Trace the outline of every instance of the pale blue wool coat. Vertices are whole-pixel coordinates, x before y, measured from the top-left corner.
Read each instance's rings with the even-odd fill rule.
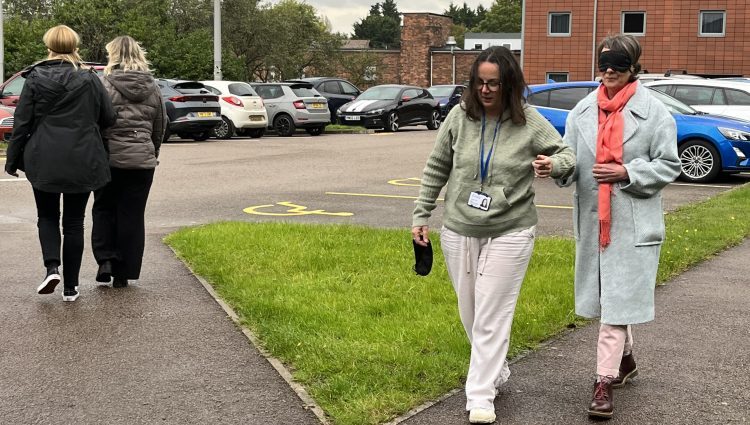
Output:
[[[629,182],[619,182],[613,185],[611,237],[611,244],[602,252],[599,247],[598,186],[592,174],[595,158],[598,123],[597,91],[592,92],[573,109],[567,119],[564,140],[575,151],[577,159],[574,176],[556,182],[563,187],[575,182],[574,207],[574,233],[576,242],[575,286],[576,314],[590,318],[600,317],[601,323],[616,325],[634,324],[654,320],[654,293],[660,250],[665,234],[661,191],[668,184],[676,179],[681,171],[677,149],[675,121],[663,104],[648,93],[648,89],[638,83],[637,90],[624,109],[623,164],[629,174]]]

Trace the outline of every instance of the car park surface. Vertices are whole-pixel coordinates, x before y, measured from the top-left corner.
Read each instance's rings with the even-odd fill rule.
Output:
[[[344,79],[329,77],[309,77],[293,80],[289,80],[289,82],[308,82],[323,96],[327,99],[332,123],[336,121],[336,113],[340,106],[353,100],[363,92],[352,83]]]
[[[698,80],[664,80],[648,82],[645,85],[675,98],[697,110],[716,115],[724,115],[750,121],[750,85],[744,82],[713,79],[702,79]]]
[[[721,172],[728,173],[750,171],[750,123],[725,117],[712,116],[700,113],[675,99],[654,90],[651,94],[664,103],[675,119],[677,127],[677,141],[681,164],[681,179],[690,182],[702,183],[715,180]],[[564,136],[565,130],[565,121],[570,110],[589,93],[599,87],[599,83],[592,81],[531,85],[528,101]]]
[[[464,85],[434,85],[427,89],[430,93],[438,102],[441,114],[441,119],[444,119],[453,107],[459,104],[462,96],[466,88]]]
[[[164,140],[169,138],[170,134],[176,134],[181,138],[191,138],[195,140],[206,140],[211,136],[215,127],[222,123],[221,110],[217,96],[211,93],[202,83],[195,81],[185,81],[162,79],[155,79],[161,91],[162,97],[165,101],[167,114],[169,119],[168,130]]]
[[[310,135],[317,136],[323,133],[325,128],[331,121],[326,98],[316,91],[309,82],[292,82],[290,83],[251,83],[252,88],[263,98],[268,115],[268,127],[274,129],[279,136],[290,136],[294,134],[297,128],[303,128]]]
[[[236,81],[201,81],[209,91],[218,96],[221,109],[222,122],[214,130],[214,136],[218,138],[230,138],[236,134],[246,134],[252,138],[258,138],[263,135],[268,124],[268,118],[266,109],[262,99],[248,83]]]
[[[428,129],[433,130],[439,128],[441,121],[440,109],[437,102],[427,90],[416,86],[398,85],[378,85],[368,89],[355,99],[339,108],[338,119],[342,124],[362,126],[366,128],[381,128],[391,132],[397,132],[400,127],[412,125],[426,125]]]

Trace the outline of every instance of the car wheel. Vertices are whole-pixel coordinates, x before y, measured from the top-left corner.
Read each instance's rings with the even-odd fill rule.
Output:
[[[285,137],[292,136],[296,130],[295,125],[290,115],[282,114],[277,116],[274,120],[273,126],[279,136],[283,136]]]
[[[325,126],[320,126],[318,127],[308,128],[307,127],[306,132],[312,136],[317,136],[321,135],[324,131],[325,130]]]
[[[388,131],[393,132],[397,132],[399,128],[399,120],[398,115],[396,111],[393,111],[388,114],[386,121],[386,125],[385,130]]]
[[[721,159],[717,151],[711,144],[704,141],[693,140],[686,142],[679,147],[679,155],[681,166],[681,179],[689,182],[700,183],[708,182],[716,178],[720,172],[721,168]]]
[[[431,130],[437,130],[440,126],[441,123],[440,119],[440,115],[439,111],[433,109],[430,119],[427,124],[427,128]]]
[[[208,139],[211,135],[212,131],[204,131],[199,133],[195,133],[190,136],[193,140],[198,141],[204,141]]]
[[[234,135],[235,131],[235,127],[231,121],[226,117],[222,116],[222,122],[213,129],[213,133],[214,137],[221,139],[229,139]]]
[[[246,130],[247,135],[248,135],[252,138],[258,138],[262,137],[266,129],[262,128],[253,128],[251,129]]]

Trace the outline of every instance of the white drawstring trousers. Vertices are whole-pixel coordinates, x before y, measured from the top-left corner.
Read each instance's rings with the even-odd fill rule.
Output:
[[[519,293],[533,250],[536,228],[532,227],[494,238],[478,238],[462,236],[444,227],[441,232],[441,245],[448,271],[458,298],[459,315],[471,345],[471,356],[466,384],[467,410],[478,408],[494,410],[494,401],[497,387],[507,381],[510,374],[506,358],[508,350],[513,317]]]

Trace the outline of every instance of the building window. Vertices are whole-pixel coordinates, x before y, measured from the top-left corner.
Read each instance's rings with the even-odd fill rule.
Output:
[[[503,43],[502,46],[510,50],[511,48],[511,44],[505,43]]]
[[[483,45],[481,44],[474,44],[474,50],[481,50],[483,49]]]
[[[570,36],[571,32],[570,26],[571,22],[571,12],[550,12],[548,19],[548,36]]]
[[[646,12],[622,12],[621,23],[621,33],[627,34],[641,36],[645,35],[646,21]]]
[[[709,37],[721,37],[725,35],[725,31],[726,11],[700,11],[700,22],[699,35]]]
[[[568,73],[566,72],[549,72],[547,73],[546,74],[546,82],[567,82],[568,80]]]

